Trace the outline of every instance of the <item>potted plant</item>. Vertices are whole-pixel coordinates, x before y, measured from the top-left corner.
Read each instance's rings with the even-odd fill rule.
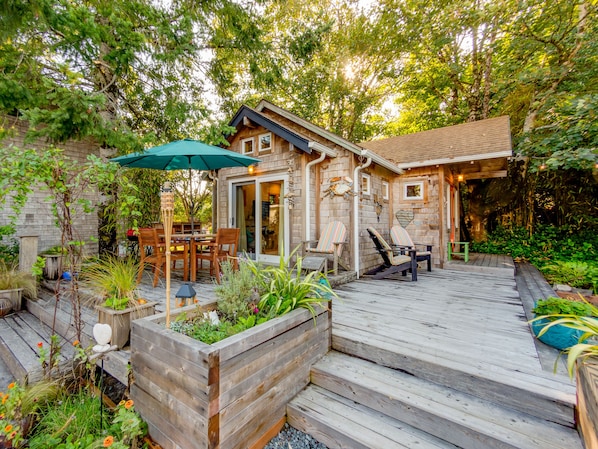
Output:
[[[112,344],[121,349],[125,346],[129,339],[131,326],[131,322],[136,319],[145,317],[153,314],[156,302],[149,302],[138,297],[137,285],[137,276],[139,269],[139,264],[131,258],[108,257],[95,260],[84,265],[82,273],[82,281],[102,297],[101,303],[95,307],[98,312],[98,322],[108,324],[112,327]]]
[[[562,306],[543,307],[541,311],[551,312],[557,310],[556,312],[539,318],[550,320],[542,326],[538,334],[540,338],[558,328],[567,329],[575,333],[579,337],[577,342],[566,349],[568,373],[572,377],[576,372],[577,396],[577,413],[580,431],[587,447],[594,447],[593,445],[598,439],[598,435],[595,424],[598,418],[598,399],[595,386],[598,382],[598,317],[598,307],[585,301],[583,297],[579,294],[581,302],[570,304],[559,301]]]
[[[12,311],[17,311],[22,309],[22,296],[24,295],[31,298],[35,298],[37,294],[37,281],[33,275],[19,270],[16,264],[10,264],[0,259],[0,316],[4,316]]]
[[[574,327],[561,325],[561,320],[565,318],[576,319],[579,317],[591,317],[596,316],[596,308],[584,301],[578,301],[557,297],[551,297],[537,301],[533,310],[537,317],[531,322],[533,331],[540,341],[561,350],[565,350],[579,343],[583,343],[585,333]]]
[[[43,269],[43,278],[50,280],[54,280],[59,279],[62,275],[63,271],[63,267],[67,265],[63,262],[67,253],[66,249],[61,246],[54,246],[43,252],[40,256],[44,258],[45,262]]]

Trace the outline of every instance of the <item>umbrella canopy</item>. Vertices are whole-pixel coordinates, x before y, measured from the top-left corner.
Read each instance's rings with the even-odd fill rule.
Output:
[[[191,139],[184,139],[157,146],[140,153],[134,153],[114,158],[110,160],[124,166],[135,168],[148,168],[162,170],[170,170],[191,169],[208,171],[209,170],[216,170],[221,168],[247,166],[259,163],[259,159],[247,156],[228,150]]]
[[[110,159],[111,161],[127,167],[136,168],[146,168],[162,170],[177,170],[188,169],[190,173],[192,169],[206,171],[229,167],[237,167],[248,166],[261,162],[261,160],[191,139],[185,139],[157,146],[140,153],[134,153]],[[191,231],[194,232],[194,224],[193,215],[191,215]],[[191,195],[191,202],[193,210],[193,199]]]

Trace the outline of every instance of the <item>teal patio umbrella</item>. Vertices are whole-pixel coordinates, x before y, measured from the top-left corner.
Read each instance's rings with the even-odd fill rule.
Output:
[[[182,170],[187,169],[191,174],[191,170],[211,171],[229,167],[245,167],[259,163],[259,159],[247,156],[193,139],[186,139],[168,143],[151,148],[143,152],[129,154],[111,159],[122,166],[136,168],[147,168],[161,170]],[[193,233],[193,215],[191,215],[191,225]],[[191,194],[192,208],[193,200]]]

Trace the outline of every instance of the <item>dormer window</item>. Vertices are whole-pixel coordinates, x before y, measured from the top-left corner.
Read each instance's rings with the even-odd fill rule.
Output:
[[[271,151],[272,149],[272,137],[271,133],[265,133],[267,134],[263,134],[259,135],[258,139],[259,153]]]
[[[254,140],[253,138],[249,138],[241,141],[241,150],[242,154],[250,154],[254,152]]]

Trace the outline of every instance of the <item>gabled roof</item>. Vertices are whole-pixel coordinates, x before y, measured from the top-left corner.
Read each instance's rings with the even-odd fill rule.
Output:
[[[281,116],[314,133],[348,150],[356,154],[361,155],[363,148],[353,143],[306,120],[300,117],[265,100],[262,99],[255,110],[260,112],[266,109],[268,109]]]
[[[495,158],[503,158],[512,156],[512,148],[509,117],[504,115],[499,117],[472,122],[406,135],[360,143],[365,148],[370,149],[386,159],[395,163],[403,169]]]
[[[251,121],[267,129],[291,143],[297,148],[308,153],[311,153],[311,149],[309,146],[309,139],[292,131],[259,112],[254,110],[244,104],[237,112],[233,118],[229,123],[229,125],[237,128],[244,123],[244,118],[247,118]]]
[[[256,110],[244,105],[239,109],[228,125],[238,128],[246,124],[246,119],[265,128],[293,144],[295,148],[310,153],[314,149],[319,152],[323,152],[332,157],[336,157],[336,150],[329,148],[321,143],[313,140],[296,129],[291,129],[278,121],[270,115],[266,115],[263,111],[267,109],[283,119],[291,122],[303,129],[319,136],[357,155],[372,159],[376,163],[395,173],[399,174],[403,171],[394,164],[378,155],[355,144],[308,121],[265,100],[261,100]]]

